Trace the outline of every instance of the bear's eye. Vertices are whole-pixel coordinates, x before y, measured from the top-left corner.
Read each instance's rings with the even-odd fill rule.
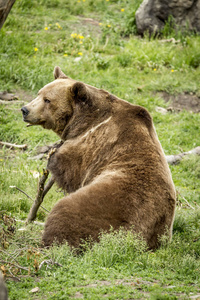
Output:
[[[46,98],[44,100],[45,103],[50,103],[50,100]]]

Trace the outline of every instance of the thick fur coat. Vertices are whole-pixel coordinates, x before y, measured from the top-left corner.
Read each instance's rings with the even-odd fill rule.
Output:
[[[175,190],[170,171],[154,127],[151,116],[145,108],[131,104],[105,91],[68,78],[57,66],[54,71],[55,80],[40,90],[37,98],[22,108],[24,120],[33,125],[41,125],[45,128],[54,130],[62,138],[62,143],[53,151],[49,158],[48,167],[60,187],[67,191],[68,195],[61,200],[54,206],[47,219],[43,236],[43,242],[45,246],[49,246],[55,241],[62,243],[67,241],[70,246],[78,247],[83,240],[90,238],[97,241],[100,232],[109,230],[111,226],[116,230],[121,227],[133,230],[141,235],[147,243],[149,248],[153,249],[159,246],[159,240],[162,235],[167,233],[171,237],[175,208]]]

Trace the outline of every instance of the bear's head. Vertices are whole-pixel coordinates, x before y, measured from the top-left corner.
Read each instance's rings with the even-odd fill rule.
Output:
[[[61,70],[59,67],[55,67],[54,73],[55,80],[52,82],[46,85],[38,92],[38,96],[33,100],[22,108],[23,120],[31,125],[40,125],[46,129],[50,129],[57,133],[62,138],[67,126],[79,115],[89,120],[92,115],[94,119],[98,116],[93,112],[100,112],[102,106],[104,113],[106,103],[105,99],[108,95],[108,93],[67,77]],[[107,111],[109,111],[107,106]]]

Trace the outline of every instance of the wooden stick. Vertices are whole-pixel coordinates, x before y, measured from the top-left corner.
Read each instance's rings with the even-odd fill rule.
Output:
[[[50,189],[52,186],[54,182],[54,181],[51,177],[50,179],[46,186],[45,187],[45,183],[47,179],[49,174],[48,170],[43,170],[43,174],[39,182],[37,195],[35,200],[30,210],[28,217],[27,216],[26,224],[30,222],[33,222],[36,218],[37,212],[40,206],[43,201],[44,197]]]
[[[10,188],[15,188],[24,194],[30,199],[34,202],[34,200],[26,193],[22,190],[16,186],[10,186]],[[49,213],[49,211],[45,208],[42,206],[40,207],[45,210],[45,211]]]
[[[44,188],[43,195],[43,199],[47,193],[53,185],[55,181],[54,181],[53,177],[51,177]]]
[[[6,146],[7,147],[11,149],[15,148],[19,149],[23,149],[23,150],[27,149],[27,145],[26,144],[22,145],[11,144],[11,143],[0,141],[0,145]]]

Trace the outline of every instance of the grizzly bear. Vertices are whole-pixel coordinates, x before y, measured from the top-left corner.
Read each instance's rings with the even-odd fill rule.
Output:
[[[72,79],[66,76],[59,67],[55,67],[54,72],[55,80],[42,88],[35,99],[21,109],[24,121],[34,125],[40,125],[47,129],[52,129],[63,141],[51,152],[48,162],[48,168],[57,183],[68,195],[61,200],[54,206],[47,219],[42,240],[45,246],[50,246],[55,240],[59,243],[67,242],[71,247],[79,247],[83,240],[91,239],[97,242],[101,231],[107,231],[112,227],[115,231],[120,228],[129,229],[141,235],[151,250],[159,246],[161,235],[168,233],[169,239],[171,238],[175,207],[175,190],[170,171],[154,127],[152,119],[148,111],[143,107],[131,104],[105,91]]]

